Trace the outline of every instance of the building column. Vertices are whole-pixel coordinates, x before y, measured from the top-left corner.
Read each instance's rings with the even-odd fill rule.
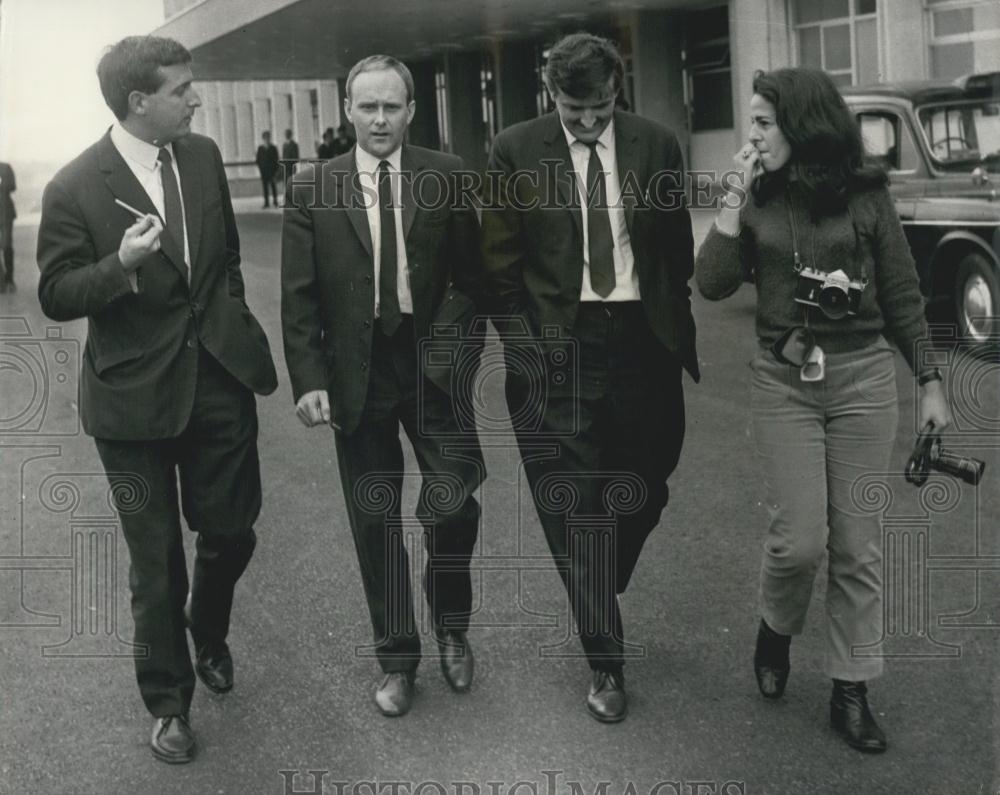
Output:
[[[750,112],[749,105],[752,94],[753,73],[760,68],[766,71],[791,65],[790,38],[793,34],[784,0],[735,0],[731,0],[729,14],[733,98],[734,104],[734,152],[744,143],[748,130]]]
[[[497,49],[497,70],[499,122],[500,129],[537,116],[537,97],[539,86],[536,71],[536,44],[531,42],[507,41],[501,43]]]
[[[415,115],[409,127],[409,142],[416,145],[438,150],[441,145],[439,132],[437,99],[435,83],[436,64],[433,60],[407,64],[413,77],[415,86],[414,98],[415,104]]]
[[[446,85],[450,133],[450,151],[461,156],[468,168],[482,170],[486,167],[485,134],[482,113],[480,75],[482,55],[478,52],[448,53],[445,59]]]
[[[315,127],[313,120],[310,96],[310,84],[298,81],[293,84],[293,109],[295,137],[298,142],[302,159],[312,159],[316,157],[316,149],[319,139],[319,134]]]
[[[634,73],[634,96],[637,113],[667,126],[677,134],[683,151],[687,151],[690,134],[684,100],[682,51],[684,16],[682,12],[666,11],[637,12],[631,26]]]

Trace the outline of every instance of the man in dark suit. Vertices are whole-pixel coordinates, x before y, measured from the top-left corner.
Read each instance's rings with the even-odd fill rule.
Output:
[[[233,686],[233,664],[227,641],[234,587],[249,561],[257,541],[253,529],[261,504],[255,397],[276,389],[276,374],[265,334],[247,306],[240,266],[239,239],[222,159],[213,140],[190,133],[190,119],[201,101],[192,86],[191,55],[177,41],[149,36],[128,37],[107,50],[97,72],[105,99],[118,120],[105,135],[59,172],[45,189],[38,239],[39,297],[45,315],[60,322],[86,317],[89,324],[79,391],[82,426],[94,439],[115,496],[129,553],[138,686],[147,708],[155,718],[151,744],[154,756],[171,764],[190,761],[195,742],[188,721],[195,674],[215,693],[227,692]],[[178,506],[178,477],[181,509],[189,528],[198,534],[190,595]],[[185,637],[188,623],[197,655],[194,670]]]
[[[0,246],[2,258],[2,268],[0,268],[0,293],[16,291],[14,275],[13,222],[16,217],[15,205],[10,195],[16,191],[16,181],[14,172],[10,164],[0,161]]]
[[[356,63],[346,81],[345,111],[359,133],[356,149],[333,160],[303,169],[295,177],[287,199],[282,236],[282,319],[286,358],[299,418],[307,426],[333,426],[342,486],[374,632],[374,651],[384,675],[374,694],[377,707],[387,716],[403,715],[410,709],[421,646],[414,615],[400,507],[404,473],[399,428],[401,424],[412,444],[423,477],[416,513],[422,525],[428,559],[423,580],[445,679],[456,692],[469,689],[473,674],[473,655],[466,634],[473,602],[469,562],[476,541],[480,511],[473,494],[485,476],[476,430],[459,426],[446,376],[432,384],[422,352],[433,322],[462,315],[461,304],[471,311],[481,292],[477,221],[473,209],[458,202],[451,177],[463,165],[458,157],[402,144],[415,109],[410,71],[392,56],[375,55]]]
[[[664,127],[614,108],[624,70],[612,43],[584,33],[563,38],[550,51],[545,80],[557,111],[501,131],[493,144],[482,234],[487,293],[508,353],[507,397],[528,479],[549,547],[565,585],[592,676],[586,704],[594,717],[607,723],[622,720],[628,711],[623,674],[625,651],[618,594],[624,593],[646,538],[658,522],[668,498],[667,479],[678,461],[685,429],[681,366],[698,379],[688,281],[694,268],[691,221],[683,200],[682,159],[676,137]],[[540,339],[551,352],[555,370],[523,366]]]
[[[285,180],[290,179],[295,172],[299,158],[299,147],[293,136],[293,131],[290,129],[285,129],[285,140],[282,146],[282,151],[281,155],[284,168]]]
[[[280,164],[278,150],[276,146],[271,142],[271,133],[265,130],[262,134],[262,143],[257,149],[255,161],[258,168],[262,184],[265,209],[269,207],[269,199],[273,198],[274,207],[278,207],[276,180]]]

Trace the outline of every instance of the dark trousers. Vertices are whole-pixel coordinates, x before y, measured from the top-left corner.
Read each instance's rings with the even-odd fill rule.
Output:
[[[14,251],[12,243],[13,235],[13,221],[2,220],[4,227],[0,232],[0,237],[3,241],[3,258],[4,270],[3,281],[7,284],[12,284],[14,280]]]
[[[420,376],[411,316],[407,316],[393,337],[384,336],[376,322],[367,397],[359,427],[352,434],[336,433],[336,446],[342,485],[373,628],[375,653],[383,672],[415,671],[420,659],[420,640],[415,618],[400,506],[404,475],[399,429],[401,424],[412,445],[422,477],[416,513],[422,528],[427,559],[422,582],[435,628],[466,631],[473,605],[469,562],[477,539],[480,510],[473,494],[484,478],[484,463],[476,435],[460,433],[449,396]]]
[[[262,173],[261,178],[264,202],[265,207],[269,206],[269,193],[273,198],[273,202],[276,207],[278,206],[276,175],[272,174],[266,175]]]
[[[180,506],[189,528],[198,534],[191,590],[192,635],[197,646],[227,638],[234,587],[252,557],[256,539],[252,527],[262,505],[257,443],[255,396],[201,349],[194,405],[189,422],[180,437],[148,441],[95,440],[114,495],[130,557],[130,584],[135,631],[137,680],[144,702],[154,717],[188,713],[195,681],[187,640],[183,609],[190,590],[178,508],[178,479],[180,484]]]
[[[658,523],[668,499],[667,479],[677,465],[684,437],[685,419],[680,363],[654,338],[639,302],[586,303],[580,306],[570,351],[578,379],[573,390],[542,389],[541,420],[514,426],[529,483],[547,542],[568,594],[582,645],[591,668],[619,671],[624,663],[624,635],[617,595],[625,591],[646,539]],[[515,383],[508,390],[512,416],[531,417],[514,404],[529,393]]]

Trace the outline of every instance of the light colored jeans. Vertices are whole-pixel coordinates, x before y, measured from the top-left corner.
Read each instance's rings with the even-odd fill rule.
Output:
[[[871,679],[882,673],[882,658],[852,656],[852,648],[877,642],[882,634],[882,535],[879,517],[859,508],[852,499],[852,485],[863,475],[887,472],[896,432],[898,414],[893,350],[881,337],[878,343],[862,350],[826,356],[826,379],[815,383],[802,382],[797,368],[779,363],[769,351],[761,351],[752,363],[752,416],[757,455],[771,522],[765,543],[761,580],[762,617],[777,632],[790,635],[802,633],[816,574],[826,550],[829,556],[826,610],[828,619],[825,670],[831,678],[859,681]]]

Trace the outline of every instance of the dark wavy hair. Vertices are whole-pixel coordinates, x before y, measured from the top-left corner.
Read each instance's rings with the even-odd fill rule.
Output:
[[[165,77],[159,72],[160,67],[191,63],[192,58],[188,50],[176,40],[155,36],[129,36],[106,49],[96,68],[102,93],[108,106],[119,120],[124,120],[128,114],[128,98],[133,90],[147,94],[155,93],[163,83]]]
[[[553,45],[549,53],[544,75],[549,93],[553,95],[557,92],[575,99],[582,99],[605,88],[609,80],[614,77],[613,89],[617,95],[623,81],[624,65],[614,42],[588,33],[581,32],[565,36]]]
[[[866,161],[860,128],[832,79],[824,71],[803,67],[777,69],[770,72],[756,71],[752,90],[774,106],[777,124],[792,149],[789,163],[779,171],[761,175],[752,186],[752,194],[758,203],[764,202],[794,177],[805,191],[813,217],[841,212],[845,209],[850,194],[882,186],[888,182],[885,170],[878,165]]]

